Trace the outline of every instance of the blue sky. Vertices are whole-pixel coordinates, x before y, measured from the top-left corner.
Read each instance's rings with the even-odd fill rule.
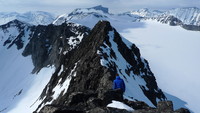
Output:
[[[131,10],[143,8],[160,9],[169,9],[179,7],[199,7],[200,9],[200,0],[0,0],[0,12],[13,12],[13,11],[17,12],[36,11],[34,10],[46,11],[55,13],[59,14],[68,13],[75,9],[76,8],[85,8],[92,7],[98,5],[102,5],[106,7],[109,7],[110,12],[112,13],[129,11]]]

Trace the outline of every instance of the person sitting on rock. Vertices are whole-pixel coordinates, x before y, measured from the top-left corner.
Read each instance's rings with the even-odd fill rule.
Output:
[[[118,74],[116,74],[116,78],[113,83],[113,89],[120,89],[124,94],[125,90],[125,85],[124,81],[120,78]]]

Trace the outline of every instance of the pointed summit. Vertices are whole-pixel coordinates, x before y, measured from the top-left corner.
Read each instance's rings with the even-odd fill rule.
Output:
[[[108,10],[109,12],[108,8],[101,6],[103,5],[99,5],[94,7],[88,8],[87,7],[88,10],[93,9],[103,11],[105,13],[109,13]]]
[[[97,6],[89,8],[78,8],[73,11],[73,12],[68,15],[68,16],[80,14],[88,14],[92,13],[105,14],[109,13],[108,10],[109,9],[100,5]]]
[[[83,107],[81,103],[90,103],[90,99],[94,98],[103,103],[105,107],[112,100],[105,100],[105,93],[109,91],[112,87],[113,81],[115,78],[115,74],[118,73],[125,82],[126,88],[124,95],[125,98],[129,100],[137,100],[144,101],[151,106],[157,105],[157,100],[164,100],[166,99],[162,91],[158,87],[154,76],[149,67],[148,63],[145,59],[141,57],[139,49],[133,44],[122,37],[111,25],[108,21],[99,21],[92,30],[87,37],[84,37],[79,45],[75,48],[67,53],[61,58],[59,66],[61,68],[57,68],[50,81],[44,90],[41,99],[44,100],[40,105],[44,105],[47,103],[55,105],[63,105],[64,102],[66,107],[74,109],[77,107],[81,110],[90,110],[90,104],[88,104]],[[79,96],[79,94],[88,96],[83,100],[73,101],[74,96]],[[56,87],[59,87],[63,90],[56,91]]]

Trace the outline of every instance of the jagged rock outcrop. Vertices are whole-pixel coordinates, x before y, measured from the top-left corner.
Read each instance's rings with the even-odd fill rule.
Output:
[[[149,107],[148,109],[144,109],[136,110],[133,112],[131,113],[190,113],[190,111],[186,109],[182,108],[179,109],[174,111],[173,106],[173,105],[172,101],[161,101],[157,103],[159,104],[158,105],[157,108],[151,108]]]
[[[48,105],[43,108],[42,109],[39,113],[190,113],[190,111],[184,108],[179,108],[181,109],[175,110],[173,108],[173,103],[170,101],[161,101],[157,103],[159,104],[158,105],[157,108],[147,107],[145,103],[144,106],[141,106],[142,108],[132,111],[128,111],[124,109],[120,109],[108,107],[96,107],[91,109],[87,111],[83,111],[72,109],[68,107],[67,109],[67,107],[63,107]],[[138,104],[138,102],[132,102],[133,103],[136,105]],[[142,102],[139,102],[139,104],[140,103]]]
[[[158,21],[162,23],[168,24],[172,26],[183,25],[182,21],[175,17],[170,15],[171,16],[166,16],[168,15],[164,16],[160,16],[157,18],[157,22]]]
[[[40,25],[36,27],[35,27],[33,36],[31,38],[28,44],[21,55],[26,56],[31,55],[35,68],[33,69],[33,73],[38,72],[39,72],[41,68],[46,67],[49,65],[54,65],[57,69],[60,64],[60,58],[62,58],[63,54],[66,54],[67,52],[72,50],[75,46],[81,42],[82,38],[87,36],[87,35],[90,30],[87,28],[83,26],[78,25],[71,23],[63,23],[62,25],[56,26],[51,24],[47,26],[44,26]]]

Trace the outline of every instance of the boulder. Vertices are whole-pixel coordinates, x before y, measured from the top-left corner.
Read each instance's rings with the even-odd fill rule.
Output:
[[[184,108],[181,108],[177,110],[176,109],[174,113],[190,113],[190,111],[189,110]]]
[[[173,105],[172,101],[162,101],[158,102],[158,103],[157,107],[158,111],[163,112],[172,112],[173,110]]]
[[[123,101],[123,92],[121,90],[115,89],[117,90],[108,90],[108,91],[104,93],[103,100],[104,105],[106,105],[112,102],[112,100],[121,101]]]

